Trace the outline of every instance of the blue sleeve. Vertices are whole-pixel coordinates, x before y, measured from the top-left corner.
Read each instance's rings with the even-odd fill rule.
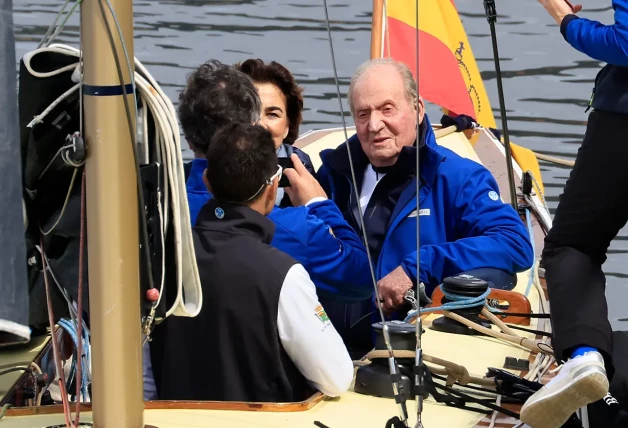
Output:
[[[561,24],[561,34],[572,47],[594,59],[618,66],[628,66],[628,0],[613,0],[614,18],[615,22],[611,25],[604,25],[599,22],[579,17],[575,15],[566,15]]]
[[[486,168],[474,168],[470,175],[465,177],[455,198],[452,202],[454,213],[456,237],[452,242],[436,245],[424,245],[420,247],[420,266],[419,279],[431,289],[441,283],[443,278],[478,268],[496,268],[511,273],[520,272],[530,268],[534,262],[534,252],[527,227],[513,208],[496,197],[499,193],[497,182]],[[402,267],[413,281],[416,281],[417,269],[417,255],[415,250],[402,263]]]
[[[345,220],[335,203],[330,200],[326,200],[308,205],[310,212],[307,219],[308,235],[308,271],[319,288],[333,294],[336,299],[341,299],[345,301],[361,301],[371,297],[374,291],[365,247],[357,234]]]
[[[303,151],[295,147],[293,147],[293,151],[298,157],[303,164],[306,169],[316,178],[317,176],[316,172],[314,169],[311,159],[309,155]]]

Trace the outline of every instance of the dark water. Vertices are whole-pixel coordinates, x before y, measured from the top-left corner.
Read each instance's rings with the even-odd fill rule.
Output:
[[[230,64],[253,56],[281,62],[291,70],[305,89],[305,108],[302,132],[315,128],[341,125],[322,0],[219,0],[213,1],[171,0],[136,1],[134,5],[135,19],[135,54],[146,66],[174,102],[187,74],[202,61],[213,57]],[[510,131],[515,142],[539,152],[573,159],[583,136],[587,117],[584,111],[589,99],[594,77],[601,65],[571,48],[562,38],[556,25],[537,1],[503,1],[497,1],[497,33]],[[369,57],[371,8],[370,0],[329,0],[328,5],[342,94],[346,93],[351,74],[358,65]],[[487,89],[499,125],[499,108],[489,28],[481,0],[456,0],[458,7]],[[14,15],[18,57],[35,48],[60,8],[60,0],[14,0]],[[616,319],[628,315],[621,302],[628,294],[627,233],[623,231],[612,243],[605,269],[608,277],[608,299],[614,328],[627,328]],[[569,173],[569,168],[541,163],[549,206],[553,210]],[[606,23],[612,23],[613,13],[609,1],[584,0],[584,16]],[[78,46],[78,16],[71,18],[57,41]],[[441,115],[432,105],[427,110],[436,121]],[[184,158],[192,154],[186,149]]]

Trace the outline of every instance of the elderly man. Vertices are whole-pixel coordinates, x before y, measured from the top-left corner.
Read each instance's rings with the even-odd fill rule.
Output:
[[[404,294],[418,282],[424,283],[428,296],[445,277],[480,268],[493,268],[511,275],[529,268],[533,263],[533,251],[526,228],[513,208],[500,200],[497,182],[486,168],[437,144],[411,72],[406,65],[391,59],[377,59],[366,62],[358,68],[351,81],[348,96],[357,134],[336,149],[322,151],[321,156],[323,165],[317,174],[323,187],[340,208],[345,218],[360,233],[366,234],[378,281],[379,299],[388,313],[404,305]],[[350,316],[345,315],[345,326],[352,325],[354,329],[342,333],[352,351],[370,349],[370,327],[365,314],[373,310],[370,301],[362,303],[362,307],[331,311],[329,303],[324,303],[332,321],[342,325],[339,313],[350,311]],[[355,169],[357,189],[366,231],[361,230],[354,187],[351,182],[348,144]],[[416,149],[420,150],[420,195],[416,194]],[[416,217],[420,217],[420,266],[417,265]],[[354,325],[359,323],[363,327],[360,333]],[[417,213],[417,197],[421,203]]]

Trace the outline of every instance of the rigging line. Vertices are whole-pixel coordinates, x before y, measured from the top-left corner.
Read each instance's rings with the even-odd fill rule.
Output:
[[[514,174],[512,162],[512,154],[507,123],[506,111],[503,90],[502,79],[495,26],[495,23],[497,15],[494,0],[484,0],[485,13],[489,24],[493,50],[493,54],[495,67],[501,118],[502,122],[502,128],[504,136],[504,143],[506,160],[511,203],[515,211],[518,212],[518,207],[517,194],[514,179]]]
[[[343,109],[338,76],[334,51],[327,5],[327,0],[323,0],[325,13],[328,38],[330,47],[332,64],[337,94],[343,127],[344,135],[347,148],[353,188],[356,197],[359,219],[368,260],[371,277],[376,297],[378,296],[377,283],[373,265],[373,262],[368,243],[362,209],[360,202],[360,196],[357,189],[357,184],[351,151],[347,130],[347,127]],[[377,304],[382,322],[386,322],[381,305]]]
[[[419,71],[419,44],[420,40],[419,36],[420,32],[419,27],[419,0],[416,0],[415,28],[416,46],[415,56],[416,66],[415,72],[417,91],[415,103],[416,115],[416,206],[417,213],[416,218],[416,292],[418,298],[420,287],[420,217],[419,213],[420,187],[420,134]],[[422,322],[420,314],[420,297],[415,300],[417,313],[420,315],[416,317],[415,326],[416,343],[415,366],[416,371],[415,378],[415,387],[416,393],[415,397],[417,417],[415,428],[423,428],[422,419],[424,381],[421,368],[423,367],[421,338],[422,334]]]
[[[328,9],[327,0],[323,0],[324,9],[333,70],[337,95],[338,99],[343,128],[348,155],[353,187],[356,197],[359,219],[368,260],[370,272],[375,294],[375,298],[379,300],[379,296],[372,258],[369,248],[360,200],[360,196],[357,189],[357,182],[356,178],[344,114],[334,51]],[[389,332],[380,302],[376,303],[383,326],[382,331],[388,352],[389,356],[389,368],[391,375],[393,392],[395,396],[395,400],[399,406],[400,418],[404,426],[407,426],[407,409],[404,396],[400,392],[401,386],[401,382],[395,379],[400,378],[397,364],[393,352]]]

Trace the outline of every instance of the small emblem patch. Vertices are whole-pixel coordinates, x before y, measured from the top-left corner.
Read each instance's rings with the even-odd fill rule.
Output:
[[[219,207],[218,206],[215,210],[215,216],[219,219],[225,218],[224,217],[225,214],[223,209]]]
[[[421,209],[417,211],[416,209],[409,214],[408,217],[417,217],[417,212],[418,214],[418,216],[429,216],[431,212],[429,208],[425,209]]]
[[[328,325],[330,322],[329,318],[321,304],[319,305],[315,308],[315,313],[317,317],[324,325]]]
[[[499,199],[499,195],[494,191],[490,191],[488,194],[489,198],[494,201],[497,201]]]

